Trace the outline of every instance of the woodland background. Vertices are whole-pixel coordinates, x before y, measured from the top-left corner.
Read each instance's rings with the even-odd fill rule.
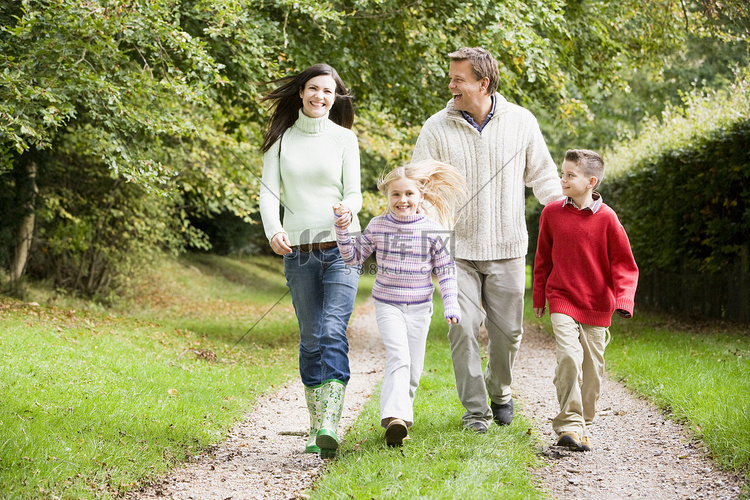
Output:
[[[0,292],[23,297],[28,280],[104,303],[116,300],[134,273],[165,252],[258,253],[269,251],[258,217],[257,202],[262,161],[259,147],[267,113],[259,101],[267,82],[321,61],[333,64],[356,97],[356,132],[360,140],[365,201],[362,222],[382,209],[374,181],[383,170],[408,160],[422,122],[448,102],[446,54],[462,46],[483,46],[495,54],[500,64],[500,93],[537,115],[554,159],[558,162],[566,149],[583,147],[603,151],[609,170],[601,193],[618,212],[629,234],[643,276],[638,299],[656,307],[750,322],[749,237],[750,227],[750,106],[748,73],[750,5],[746,0],[563,1],[555,0],[332,1],[162,0],[124,1],[4,1],[0,7],[0,268]],[[532,248],[540,208],[531,196],[528,201]]]

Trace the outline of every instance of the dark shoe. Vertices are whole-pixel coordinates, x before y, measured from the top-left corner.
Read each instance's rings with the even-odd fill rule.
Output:
[[[511,424],[514,414],[514,404],[511,398],[508,403],[502,404],[497,404],[491,401],[490,407],[492,411],[493,415],[493,419],[497,425],[502,426]]]
[[[476,421],[471,423],[464,427],[464,429],[470,430],[475,432],[479,434],[482,434],[487,433],[488,429],[486,424],[480,421]]]
[[[402,446],[404,440],[408,434],[407,426],[403,420],[394,418],[387,426],[385,433],[386,442],[388,446]]]
[[[557,446],[566,447],[573,451],[590,451],[590,448],[588,444],[588,439],[586,439],[586,443],[583,443],[579,437],[578,433],[574,431],[564,431],[559,437],[557,442]]]

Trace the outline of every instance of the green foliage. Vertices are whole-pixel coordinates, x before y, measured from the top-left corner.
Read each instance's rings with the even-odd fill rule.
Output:
[[[29,268],[89,293],[105,293],[107,279],[92,278],[102,286],[80,286],[65,268],[91,267],[86,253],[102,233],[127,235],[121,245],[108,239],[106,257],[111,263],[132,258],[132,263],[110,266],[109,276],[124,274],[153,252],[153,246],[176,251],[190,247],[205,248],[207,239],[192,223],[199,220],[211,235],[225,216],[237,223],[238,237],[262,242],[258,224],[253,225],[261,167],[258,146],[266,113],[257,99],[264,88],[256,85],[325,60],[337,68],[356,96],[357,126],[362,145],[363,187],[371,190],[381,172],[407,160],[419,125],[449,99],[446,87],[447,54],[463,45],[483,45],[497,55],[501,71],[500,92],[545,117],[547,130],[571,130],[577,119],[589,120],[594,100],[605,101],[637,67],[658,62],[682,43],[686,33],[717,33],[739,45],[745,42],[747,11],[740,0],[723,3],[738,10],[730,13],[705,2],[684,6],[675,2],[564,2],[560,0],[463,1],[453,0],[406,5],[396,0],[316,2],[311,0],[259,3],[248,0],[124,1],[27,0],[0,5],[0,193],[18,187],[17,178],[6,173],[32,161],[38,162],[41,216],[38,236],[45,240],[71,243],[64,253],[58,244],[53,258],[41,254],[48,241],[35,241]],[[0,221],[0,257],[6,262],[14,256],[9,246],[18,227],[17,213]],[[61,168],[77,169],[69,178],[91,177],[75,189],[61,182]],[[73,230],[68,219],[49,218],[50,210],[78,216],[83,227]],[[369,198],[362,217],[367,219],[379,209],[375,200]],[[105,201],[101,188],[107,181],[118,190]]]
[[[750,101],[747,88],[750,80],[746,79],[737,82],[731,94],[717,93],[699,93],[688,96],[684,110],[668,107],[661,121],[653,120],[644,126],[644,132],[637,140],[625,145],[607,155],[608,174],[602,187],[607,200],[616,210],[627,229],[636,258],[642,271],[693,272],[719,272],[733,269],[747,249],[747,236],[750,232],[750,161],[747,154],[750,137]]]

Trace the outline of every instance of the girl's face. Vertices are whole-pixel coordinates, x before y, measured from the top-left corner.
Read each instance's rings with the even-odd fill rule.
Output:
[[[417,214],[420,205],[425,198],[419,189],[415,181],[406,177],[402,177],[389,182],[388,189],[389,207],[392,212],[400,216],[405,216]]]
[[[300,91],[300,96],[303,103],[303,113],[307,116],[313,118],[319,118],[325,116],[334,104],[336,84],[334,79],[329,75],[319,75],[307,81],[304,86]]]

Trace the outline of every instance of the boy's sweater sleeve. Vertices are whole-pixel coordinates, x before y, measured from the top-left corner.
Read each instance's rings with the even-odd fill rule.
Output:
[[[457,277],[457,271],[455,263],[449,252],[447,245],[432,248],[434,252],[433,259],[433,268],[438,278],[438,282],[444,306],[444,316],[446,319],[455,318],[460,322],[461,318],[461,313],[457,298],[458,294]]]
[[[545,210],[543,210],[540,219],[538,240],[534,263],[533,280],[533,308],[544,308],[546,305],[546,282],[552,270],[552,238],[546,220]]]
[[[368,225],[364,232],[356,238],[352,238],[349,232],[348,228],[342,228],[335,226],[338,247],[344,263],[348,266],[360,265],[371,255],[374,250],[374,245],[371,237],[370,226]],[[341,216],[334,214],[337,218]]]
[[[632,252],[627,235],[622,225],[616,218],[616,223],[612,225],[608,239],[610,243],[608,248],[615,298],[615,308],[625,310],[632,316],[634,308],[634,298],[637,286],[639,271]]]

